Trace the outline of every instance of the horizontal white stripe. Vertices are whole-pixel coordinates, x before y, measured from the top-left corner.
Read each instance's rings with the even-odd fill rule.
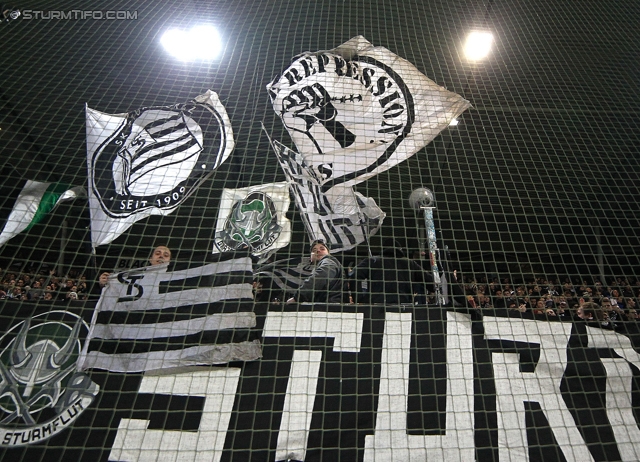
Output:
[[[364,313],[312,312],[299,312],[287,313],[269,312],[264,323],[263,337],[334,337],[334,351],[353,352],[360,352]]]
[[[258,359],[262,357],[261,343],[258,339],[251,342],[246,342],[216,345],[208,345],[168,351],[156,351],[147,353],[129,354],[106,354],[96,351],[92,351],[88,353],[83,363],[78,365],[81,370],[92,369],[98,369],[116,372],[139,372],[188,366],[222,364],[234,361],[248,361]]]
[[[188,320],[148,324],[96,324],[92,333],[92,338],[111,339],[146,339],[185,336],[208,330],[218,330],[236,328],[248,328],[255,327],[256,323],[255,313],[220,313]]]
[[[195,304],[209,303],[237,299],[253,299],[252,286],[248,283],[241,284],[231,284],[226,286],[194,289],[160,294],[154,293],[143,299],[137,301],[117,303],[110,297],[104,296],[105,302],[101,308],[102,311],[113,311],[120,312],[124,311],[149,310],[156,310]]]
[[[173,281],[187,278],[227,273],[235,271],[239,271],[252,272],[252,263],[250,257],[243,257],[230,260],[207,264],[199,267],[176,271],[167,274],[171,276],[169,279]]]

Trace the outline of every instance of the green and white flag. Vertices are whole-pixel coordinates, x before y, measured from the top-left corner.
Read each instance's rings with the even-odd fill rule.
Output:
[[[281,182],[253,186],[237,189],[223,189],[220,205],[213,249],[213,253],[237,251],[243,249],[249,249],[252,255],[260,257],[260,260],[265,260],[275,251],[288,245],[291,239],[291,225],[286,213],[290,206],[289,187],[288,182]]]
[[[14,237],[21,232],[29,229],[42,220],[45,215],[53,210],[60,202],[73,199],[82,196],[86,197],[86,190],[82,187],[71,187],[68,185],[57,183],[47,183],[28,180],[19,195],[0,235],[0,246],[4,245],[7,241]]]

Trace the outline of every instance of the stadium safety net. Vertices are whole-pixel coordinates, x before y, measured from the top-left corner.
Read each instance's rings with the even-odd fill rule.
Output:
[[[388,0],[94,2],[19,0],[0,11],[2,54],[0,97],[1,180],[0,185],[0,456],[1,460],[226,461],[375,461],[640,460],[640,263],[640,171],[639,2],[626,0],[526,1],[516,0],[399,2]]]

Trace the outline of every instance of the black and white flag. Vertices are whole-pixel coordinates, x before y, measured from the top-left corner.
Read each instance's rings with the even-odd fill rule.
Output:
[[[330,243],[333,251],[341,251],[350,249],[363,242],[378,231],[386,215],[376,204],[374,200],[354,191],[352,187],[341,184],[324,191],[316,171],[306,163],[301,154],[289,149],[277,141],[272,140],[272,145],[289,183],[290,190],[294,197],[297,206],[301,214],[311,241],[317,239],[322,239],[326,242]]]
[[[261,356],[261,342],[251,337],[256,333],[251,330],[256,324],[252,298],[252,264],[249,257],[228,258],[234,254],[221,254],[219,261],[201,266],[181,268],[171,264],[161,264],[111,275],[109,282],[96,306],[86,343],[78,363],[80,371],[92,368],[120,372],[135,372],[194,365],[206,365],[253,360]]]
[[[184,104],[165,107],[150,107],[123,114],[107,114],[86,107],[87,161],[88,165],[92,244],[94,248],[113,241],[137,221],[152,215],[168,215],[184,202],[229,156],[235,145],[229,118],[216,93],[209,91]]]
[[[295,257],[297,258],[285,259],[276,261],[257,268],[253,277],[262,283],[269,281],[272,288],[278,288],[285,292],[295,292],[309,276],[313,273],[314,265],[308,257]]]
[[[406,160],[428,144],[458,116],[471,105],[468,101],[438,85],[423,74],[412,64],[383,47],[375,47],[362,36],[358,36],[330,51],[307,52],[295,57],[291,65],[267,85],[273,108],[282,120],[307,165],[316,172],[324,191],[340,184],[348,186],[360,183]]]

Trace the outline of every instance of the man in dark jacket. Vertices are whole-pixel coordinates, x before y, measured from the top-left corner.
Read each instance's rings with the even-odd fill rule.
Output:
[[[364,259],[354,268],[349,273],[349,278],[355,281],[356,288],[360,286],[361,281],[367,280],[368,294],[358,291],[356,298],[357,303],[413,304],[413,294],[417,284],[427,288],[421,292],[428,290],[433,290],[433,277],[416,263],[405,257],[397,242],[388,240],[383,244],[384,248],[381,256],[376,256]]]
[[[334,257],[330,255],[329,245],[321,240],[316,240],[311,243],[311,261],[314,265],[314,269],[311,275],[302,284],[294,296],[288,299],[286,303],[305,302],[328,303],[343,303],[343,268],[339,261]]]

